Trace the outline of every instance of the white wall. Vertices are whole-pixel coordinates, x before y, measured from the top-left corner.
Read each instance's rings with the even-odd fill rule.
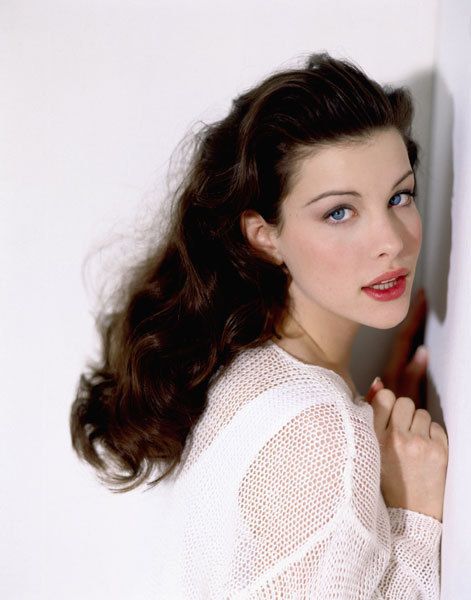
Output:
[[[69,445],[68,416],[78,376],[96,347],[92,316],[96,290],[113,274],[123,253],[131,251],[133,227],[159,208],[169,158],[178,141],[199,119],[211,121],[225,114],[233,97],[275,69],[292,64],[310,52],[326,50],[335,56],[353,59],[378,81],[410,85],[417,103],[416,134],[425,152],[418,184],[426,194],[432,84],[438,0],[381,1],[244,0],[232,1],[186,0],[3,0],[0,4],[0,114],[1,118],[0,159],[1,375],[1,550],[0,597],[7,599],[137,599],[150,597],[148,580],[156,568],[159,545],[160,500],[156,492],[113,495],[95,481],[90,470],[79,464]],[[464,311],[463,267],[453,273],[451,303],[458,324]],[[123,240],[91,262],[82,274],[83,259],[96,245],[123,236]],[[383,355],[375,351],[375,362],[355,365],[360,389],[377,369]],[[375,339],[384,350],[388,332],[370,332],[359,341],[361,347]],[[461,391],[459,380],[447,387],[447,399]],[[456,206],[456,216],[465,221],[469,216]],[[464,171],[460,197],[464,197]]]
[[[471,454],[469,428],[471,422],[469,364],[471,353],[471,220],[470,215],[471,177],[471,4],[466,0],[442,0],[439,11],[435,73],[432,138],[427,215],[423,251],[426,256],[424,282],[430,298],[430,310],[425,343],[431,351],[429,390],[432,401],[429,408],[434,420],[445,422],[449,440],[449,458],[443,522],[444,528],[442,539],[442,600],[459,600],[471,597],[471,544],[469,506],[471,491]]]

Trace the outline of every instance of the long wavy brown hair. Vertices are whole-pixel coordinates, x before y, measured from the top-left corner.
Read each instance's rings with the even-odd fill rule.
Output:
[[[202,127],[194,136],[194,148],[187,168],[172,198],[171,218],[157,245],[150,248],[145,258],[126,272],[112,305],[103,308],[95,319],[101,342],[99,361],[89,363],[80,377],[70,416],[71,444],[80,457],[94,466],[102,482],[115,492],[129,491],[147,481],[149,487],[156,485],[179,465],[187,436],[205,408],[208,388],[217,371],[226,368],[242,349],[254,347],[277,335],[277,328],[288,307],[289,272],[255,250],[241,233],[240,216],[248,208],[257,211],[268,223],[282,229],[281,203],[289,192],[299,162],[320,144],[360,140],[379,128],[397,127],[406,145],[412,170],[417,162],[418,145],[410,138],[414,104],[407,88],[382,86],[369,78],[356,64],[321,53],[311,55],[303,67],[277,72],[234,99],[229,115],[219,121]]]

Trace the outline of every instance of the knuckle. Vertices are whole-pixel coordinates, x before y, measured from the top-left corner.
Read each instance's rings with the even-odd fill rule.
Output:
[[[405,396],[401,396],[396,399],[396,404],[398,404],[398,403],[402,406],[406,408],[415,409],[415,404],[411,398]]]
[[[417,408],[419,409],[416,409],[416,414],[422,415],[426,417],[431,417],[430,413],[425,409],[421,408]]]
[[[387,388],[382,388],[376,393],[375,398],[381,405],[390,406],[393,404],[396,399],[393,391]]]
[[[435,435],[439,435],[439,439],[442,443],[442,447],[444,443],[446,450],[448,447],[448,436],[445,430],[439,423],[432,421],[430,427],[430,431],[432,435],[432,433]]]
[[[407,431],[397,428],[392,428],[390,431],[385,444],[392,450],[396,451],[413,459],[420,458],[424,456],[430,450],[429,442],[426,438],[418,434],[412,434],[408,429]]]
[[[422,455],[426,452],[429,452],[431,449],[430,445],[430,441],[424,437],[418,434],[414,434],[410,437],[409,444],[409,448],[411,452],[414,456],[418,456]]]
[[[388,433],[386,441],[388,445],[397,448],[402,447],[406,443],[407,439],[406,433],[402,430],[396,427],[392,427]]]

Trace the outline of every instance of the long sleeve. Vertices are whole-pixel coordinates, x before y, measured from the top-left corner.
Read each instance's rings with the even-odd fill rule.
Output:
[[[387,507],[391,526],[392,552],[387,568],[378,587],[381,597],[386,599],[399,597],[415,599],[438,599],[440,595],[440,547],[442,528],[442,523],[430,516],[404,509]]]
[[[237,359],[216,378],[208,394],[208,404],[185,445],[185,456],[169,483],[166,514],[158,533],[162,549],[151,597],[176,600],[439,600],[441,523],[432,517],[404,509],[387,507],[380,491],[381,460],[379,444],[374,429],[373,408],[359,397],[354,399],[346,382],[336,373],[322,367],[304,364],[271,343],[241,352]]]
[[[246,532],[236,550],[230,580],[239,584],[226,597],[232,599],[282,599],[401,600],[439,600],[439,578],[441,523],[432,517],[404,509],[386,507],[380,491],[380,452],[373,425],[372,407],[365,403],[356,404],[332,384],[329,397],[305,406],[265,443],[245,473],[238,490],[239,510]],[[288,399],[292,403],[307,393],[301,387]]]

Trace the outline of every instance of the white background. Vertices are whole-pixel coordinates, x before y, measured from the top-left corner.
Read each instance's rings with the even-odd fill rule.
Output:
[[[151,599],[151,578],[166,575],[158,573],[159,536],[163,490],[113,495],[100,485],[87,467],[79,463],[70,446],[68,418],[79,374],[98,348],[92,322],[98,293],[111,284],[122,266],[139,252],[139,236],[163,204],[170,158],[178,143],[202,121],[209,122],[226,115],[233,97],[277,69],[302,63],[308,53],[324,51],[354,61],[378,82],[410,86],[417,106],[414,133],[422,148],[418,203],[424,219],[424,244],[414,288],[424,283],[432,306],[426,339],[431,355],[430,386],[435,420],[444,415],[450,439],[451,459],[444,532],[443,564],[444,598],[462,599],[469,582],[470,531],[459,522],[468,517],[469,480],[467,435],[469,386],[466,365],[469,360],[470,292],[470,145],[469,102],[470,10],[466,0],[395,1],[219,0],[41,0],[0,0],[0,268],[1,472],[0,597],[7,599]],[[383,363],[394,332],[364,329],[356,342],[354,374],[363,394]]]

